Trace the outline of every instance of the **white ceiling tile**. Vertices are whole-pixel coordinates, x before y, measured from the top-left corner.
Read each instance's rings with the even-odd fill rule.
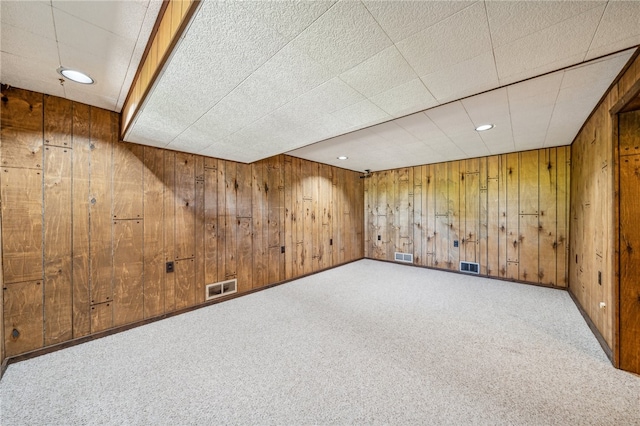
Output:
[[[248,13],[252,14],[280,33],[286,40],[290,40],[295,37],[310,25],[333,5],[336,1],[298,1],[294,2],[288,1],[247,1],[242,3]]]
[[[451,16],[474,3],[473,1],[456,1],[452,2],[444,1],[394,1],[366,0],[364,2],[365,6],[393,41],[397,42],[407,37],[433,25]]]
[[[435,139],[447,138],[446,136],[425,113],[421,112],[397,119],[394,121],[421,141],[427,141]]]
[[[124,38],[131,40],[137,40],[140,29],[140,24],[143,20],[146,12],[148,2],[143,0],[113,1],[66,1],[52,0],[52,4],[53,8],[66,12],[66,13]]]
[[[534,1],[487,1],[486,5],[493,45],[495,47],[510,43],[515,40],[519,39],[554,25],[594,8],[607,3],[603,1],[546,1],[542,2]]]
[[[416,72],[421,76],[443,69],[475,57],[485,52],[491,52],[491,42],[483,2],[479,2],[434,25],[397,43],[396,46]]]
[[[450,67],[422,76],[421,78],[427,88],[440,103],[444,103],[498,87],[499,83],[497,77],[495,65],[493,56],[491,51],[456,64]]]
[[[457,101],[425,111],[425,113],[442,132],[449,137],[462,133],[472,131],[476,128],[474,125],[460,101]]]
[[[559,71],[515,84],[507,87],[509,100],[512,106],[517,101],[522,101],[526,105],[529,101],[548,103],[554,103],[564,75],[564,71]]]
[[[566,58],[582,55],[586,53],[605,6],[600,5],[576,16],[532,34],[509,43],[494,48],[495,57],[499,78],[502,79],[529,71],[531,75],[538,70],[549,64],[563,63]],[[567,38],[566,34],[574,34]]]
[[[395,46],[391,46],[382,51],[356,66],[340,75],[341,79],[365,96],[370,98],[375,95],[401,85],[417,78],[419,78],[399,52]]]
[[[369,131],[377,135],[396,146],[399,145],[416,144],[420,144],[420,141],[414,136],[402,127],[397,124],[393,121],[388,121],[390,122],[383,123],[370,127]]]
[[[293,42],[297,47],[308,52],[310,56],[323,65],[334,75],[344,72],[390,46],[392,42],[362,4],[354,1],[341,1],[334,5],[296,38]]]
[[[58,42],[75,48],[81,51],[91,54],[99,53],[107,61],[126,55],[130,55],[135,46],[135,40],[128,39],[103,29],[71,15],[58,9],[54,8],[53,13],[56,29],[57,38]]]
[[[379,123],[392,118],[369,100],[364,100],[335,112],[331,114],[348,123],[353,127],[360,128]]]
[[[32,90],[47,94],[64,97],[64,88],[60,85],[59,80],[60,76],[55,69],[46,64],[41,63],[36,59],[29,59],[3,52],[0,57],[0,62],[2,66],[0,69],[0,82],[16,87],[23,88],[27,87]],[[24,73],[25,68],[32,71],[28,73]]]
[[[483,124],[495,124],[500,120],[504,120],[509,121],[509,103],[506,87],[488,92],[461,100],[462,103],[473,123],[476,127]]]
[[[49,1],[8,1],[4,0],[0,2],[0,15],[2,24],[8,24],[12,26],[17,27],[42,37],[54,40],[56,39],[55,31],[53,23],[51,5]]]
[[[589,49],[586,60],[598,57],[602,55],[629,47],[640,45],[640,2],[636,1],[609,1]]]
[[[370,100],[387,113],[394,117],[400,117],[418,111],[432,107],[438,104],[434,97],[426,88],[420,79],[415,79],[370,98]]]
[[[576,87],[587,87],[593,84],[594,81],[600,80],[607,83],[607,85],[611,83],[621,69],[627,62],[633,53],[633,49],[611,56],[573,67],[564,71],[564,77],[562,81],[561,90]]]
[[[93,91],[102,91],[103,93],[112,93],[113,97],[117,97],[120,92],[123,81],[126,75],[126,67],[121,61],[117,60],[104,62],[104,57],[99,54],[90,53],[82,51],[76,48],[62,43],[58,43],[58,51],[61,64],[67,68],[78,69],[88,74],[94,79],[95,83],[89,86],[83,86],[85,89]],[[68,80],[67,84],[76,84]]]
[[[47,67],[51,68],[55,71],[60,65],[57,49],[57,45],[55,39],[49,39],[6,23],[1,26],[0,33],[1,43],[0,45],[2,52],[8,53],[28,59],[36,60]]]

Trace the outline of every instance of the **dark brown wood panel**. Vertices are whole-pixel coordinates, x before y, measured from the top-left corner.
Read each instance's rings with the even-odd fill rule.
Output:
[[[268,257],[267,246],[268,242],[265,239],[265,233],[264,212],[266,204],[265,181],[264,173],[265,169],[263,162],[259,162],[252,165],[252,218],[253,240],[253,254],[252,258],[253,268],[253,287],[258,288],[267,284],[267,269]]]
[[[143,147],[139,145],[121,142],[114,144],[113,177],[113,218],[117,220],[124,219],[140,219],[143,215]]]
[[[175,259],[195,258],[195,163],[194,154],[176,153],[175,167]]]
[[[73,102],[69,100],[49,95],[44,95],[44,141],[45,145],[50,145],[68,148],[72,148],[73,144],[72,136],[73,116]]]
[[[205,192],[204,171],[203,162],[198,161],[204,158],[198,156],[196,159],[196,192],[195,199],[196,203],[195,210],[195,276],[195,303],[203,303],[206,299],[205,288],[207,284],[205,278],[205,238],[206,232],[205,209]]]
[[[174,262],[176,250],[175,241],[176,226],[175,213],[176,196],[175,189],[175,177],[176,163],[175,152],[171,151],[164,151],[164,176],[163,180],[164,186],[163,209],[164,219],[164,246],[165,262]],[[165,274],[164,297],[164,312],[170,312],[175,310],[175,272]]]
[[[224,280],[236,278],[237,274],[237,217],[235,213],[237,206],[237,163],[225,160],[224,188],[225,207],[220,211],[224,211],[224,232],[225,236],[224,267]]]
[[[218,266],[218,194],[217,169],[217,161],[216,168],[205,168],[204,173],[204,222],[205,220],[204,250],[205,268],[204,275],[205,284],[209,284],[217,282]]]
[[[89,235],[90,188],[89,181],[91,151],[90,146],[90,107],[79,103],[73,103],[73,147],[72,154],[73,160],[72,171],[72,205],[73,209],[72,232],[73,314],[73,337],[78,338],[91,333],[90,310]]]
[[[42,281],[38,280],[4,285],[3,292],[4,334],[5,339],[4,344],[6,357],[12,356],[42,347],[44,343],[43,334],[43,290]]]
[[[106,330],[113,327],[113,302],[104,302],[99,304],[95,304],[91,306],[91,333],[95,333]]]
[[[91,107],[91,123],[90,196],[90,287],[91,305],[113,300],[112,257],[112,178],[113,168],[112,164],[114,136],[117,128],[112,114],[107,111]]]
[[[9,168],[2,168],[2,211],[3,245],[2,250],[4,283],[9,283],[38,280],[43,278],[43,260],[42,245],[43,241],[42,226],[43,178],[41,170]]]
[[[557,239],[557,195],[558,191],[557,178],[558,169],[557,160],[557,148],[551,148],[539,151],[539,239],[539,267],[538,278],[540,283],[550,285],[556,285],[557,257],[558,244]]]
[[[620,368],[640,374],[640,283],[637,272],[640,267],[640,227],[636,226],[640,213],[640,154],[620,157],[620,288],[619,292],[620,304]]]
[[[176,309],[180,309],[195,305],[195,258],[189,259],[175,260],[175,291]]]
[[[72,314],[72,191],[71,183],[72,175],[72,149],[47,145],[45,149],[44,174],[44,263],[45,284],[44,288],[45,298],[44,305],[45,337],[45,346],[69,340],[73,337]]]
[[[144,147],[144,161],[143,178],[144,184],[143,229],[144,247],[143,262],[144,274],[143,278],[144,300],[144,317],[149,318],[164,313],[165,291],[164,286],[165,274],[164,238],[163,234],[164,228],[163,206],[164,188],[163,180],[164,174],[164,155],[162,150],[151,147]]]
[[[237,251],[238,255],[237,262],[237,288],[238,292],[243,292],[251,290],[253,287],[253,267],[252,269],[253,262],[252,253],[253,255],[252,244],[252,219],[247,217],[239,217],[237,220]]]
[[[127,324],[143,319],[144,315],[143,270],[143,244],[144,226],[142,220],[115,220],[113,224],[113,253],[114,298],[113,300],[114,326]]]
[[[2,167],[41,169],[43,162],[43,98],[42,94],[14,88],[8,88],[3,85],[2,90],[3,98],[0,113],[1,117],[0,138],[2,142],[0,149],[0,160]]]

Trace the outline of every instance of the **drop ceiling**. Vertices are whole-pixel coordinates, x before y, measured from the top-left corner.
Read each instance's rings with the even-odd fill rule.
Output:
[[[464,2],[442,1],[219,1],[203,0],[125,137],[127,141],[249,163],[281,152],[354,170],[377,170],[535,148],[567,145],[633,52],[640,43],[640,1],[524,1],[512,2],[492,1]],[[107,8],[112,2],[51,2],[42,2],[40,11],[77,16],[98,3]],[[44,89],[43,66],[31,67],[27,63],[14,67],[25,81],[15,86],[51,93]],[[150,26],[147,19],[158,8],[157,2],[132,2],[146,8],[145,17],[136,21],[139,40]],[[87,44],[83,52],[95,62],[103,49],[121,52],[123,43],[93,44],[93,48]],[[130,82],[127,78],[113,82],[121,91],[110,98],[118,111]],[[2,82],[7,84],[5,69],[5,17],[7,8],[2,1]],[[40,31],[17,19],[10,22],[9,34],[16,28],[35,34]],[[475,124],[494,123],[496,128],[483,133],[474,132]],[[78,22],[69,24],[68,32],[92,33]],[[112,78],[97,76],[96,88]],[[134,52],[126,74],[131,77]],[[34,42],[30,48],[48,50]],[[57,12],[57,3],[68,7]],[[348,161],[335,159],[346,154]]]
[[[124,102],[162,4],[162,0],[105,1],[12,1],[2,0],[0,4],[1,26],[0,49],[0,81],[5,84],[61,97],[115,111],[120,111]],[[66,80],[62,86],[57,69],[62,66],[80,70],[90,75],[97,82],[92,85],[82,85]]]

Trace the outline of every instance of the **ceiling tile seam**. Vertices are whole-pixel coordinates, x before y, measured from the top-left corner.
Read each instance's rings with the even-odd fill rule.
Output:
[[[53,0],[50,0],[50,9],[52,22],[53,26],[56,45],[56,49],[58,58],[58,63],[59,67],[63,66],[61,58],[60,49],[60,43],[58,39],[57,28],[55,17],[55,15],[53,12]],[[69,97],[66,92],[66,88],[62,81],[64,79],[60,78],[60,85],[62,86],[62,90],[65,98]]]
[[[471,123],[475,126],[479,125],[478,124],[474,122],[474,121],[469,114],[464,104],[465,103],[461,101],[460,103],[468,118]],[[481,140],[483,144],[487,150],[487,152],[491,152],[488,147],[486,143],[486,142],[482,136],[481,132],[479,135]],[[462,150],[463,151],[466,155],[466,151]]]
[[[456,15],[461,13],[474,6],[480,1],[474,1],[467,6],[449,15],[438,21],[433,23],[433,24],[423,28],[397,41],[401,42],[437,25],[445,21],[450,19]]]
[[[496,73],[496,77],[497,75],[499,80],[498,72],[498,68],[495,53],[495,47],[494,45],[492,32],[489,19],[488,17],[488,13],[486,5],[486,0],[483,3],[485,14],[486,21],[489,34],[490,43],[494,66]]]
[[[396,43],[392,40],[383,26],[370,11],[365,3],[361,2],[361,3],[367,12],[371,17],[377,24],[381,29],[386,36],[392,43],[392,45],[396,51],[405,62],[411,69],[416,77],[420,82],[428,93],[439,104],[436,98],[426,85],[425,85],[417,71],[415,69],[398,48]],[[451,16],[455,15],[455,13],[443,19],[447,19]],[[381,92],[373,96],[376,96],[385,92]],[[417,32],[423,31],[423,29]]]
[[[506,91],[508,108],[509,110],[509,120],[511,132],[511,140],[514,151],[516,149],[515,144],[515,137],[513,129],[513,120],[512,118],[513,116],[511,108],[511,104],[510,99],[508,87],[507,87]]]
[[[123,95],[123,91],[125,91],[125,87],[126,77],[131,69],[132,65],[133,58],[136,51],[139,47],[140,38],[142,31],[143,25],[146,20],[149,13],[149,2],[147,2],[145,9],[145,13],[137,35],[135,44],[130,56],[129,61],[125,75],[125,78],[122,82],[121,88],[119,92],[118,97],[116,101],[116,108],[124,94],[125,99],[128,94],[128,89]],[[147,40],[147,43],[144,45],[146,50],[146,44],[153,40]],[[141,61],[138,65],[138,68],[141,64]],[[129,86],[133,85],[133,83]]]
[[[589,54],[592,45],[598,32],[604,16],[606,12],[610,5],[610,1],[608,1],[604,9],[603,7],[602,13],[591,38],[589,45],[582,60],[582,62],[584,62]]]
[[[80,17],[79,17],[68,12],[53,5],[53,0],[51,0],[51,8],[54,9],[54,8],[60,12],[79,20],[82,21],[87,24],[93,26],[111,34],[124,39],[131,40],[126,37],[124,37],[120,34],[114,32],[99,25],[97,25]]]
[[[215,103],[172,139],[167,144],[171,144],[192,126],[199,121],[232,93],[260,69],[290,44],[291,44],[310,27],[340,2],[336,1],[324,12],[315,19],[306,27],[297,34],[297,35],[287,42],[277,51],[256,68],[226,94]],[[238,130],[222,139],[227,138],[260,120],[270,114],[270,113],[264,115]],[[326,68],[312,58],[311,59],[326,71]],[[313,88],[312,90],[329,80],[326,80]],[[188,31],[185,31],[182,38],[184,38]],[[170,65],[168,60],[165,66]],[[286,103],[277,108],[280,108],[288,103]],[[194,15],[192,22],[194,21],[196,15]],[[174,53],[177,49],[177,45],[174,51]]]
[[[545,131],[545,138],[543,143],[543,147],[547,147],[547,140],[550,126],[553,119],[554,114],[557,103],[558,98],[561,90],[565,75],[566,75],[566,70],[564,70],[560,81],[558,86],[558,90],[556,95],[556,99],[554,101],[553,107],[546,130]]]
[[[456,144],[455,143],[445,131],[432,119],[425,113],[429,110],[425,110],[426,111],[423,111],[427,117],[442,134],[455,146],[462,152],[464,153],[464,151]],[[451,102],[451,103],[456,102],[460,102],[461,105],[463,103],[459,100]],[[437,107],[435,107],[431,108],[428,109],[433,109]]]
[[[592,7],[579,13],[570,16],[565,19],[561,20],[557,22],[544,27],[538,30],[524,35],[520,37],[514,38],[509,40],[508,42],[496,47],[502,47],[510,45],[524,38],[530,37],[546,30],[552,27],[572,19],[576,17],[587,13],[601,6],[598,2],[598,0],[592,1],[595,5]]]

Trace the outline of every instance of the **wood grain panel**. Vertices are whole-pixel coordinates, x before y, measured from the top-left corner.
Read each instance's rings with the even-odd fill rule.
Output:
[[[539,170],[538,151],[526,151],[520,153],[519,174],[519,214],[538,214]]]
[[[45,145],[49,145],[69,148],[73,147],[72,133],[73,119],[73,104],[70,100],[48,95],[44,95],[44,141]]]
[[[557,179],[557,148],[551,148],[539,151],[539,254],[539,264],[538,279],[540,283],[550,285],[555,285],[556,281],[558,243],[557,242],[557,194],[558,190]]]
[[[0,112],[1,117],[0,138],[2,142],[0,149],[0,162],[3,167],[8,167],[41,169],[43,162],[43,94],[2,86],[3,99]]]
[[[113,152],[113,190],[114,194],[113,203],[113,218],[118,220],[121,219],[138,219],[142,217],[143,211],[143,147],[140,145],[119,142],[114,144]]]
[[[465,228],[464,232],[465,260],[475,262],[478,260],[479,240],[481,211],[480,213],[480,184],[479,173],[468,173],[464,175],[465,195],[465,207],[464,214]]]
[[[619,123],[619,150],[620,156],[633,155],[640,153],[640,110],[623,113],[618,115]]]
[[[425,217],[423,214],[423,201],[422,186],[423,170],[427,166],[417,166],[413,168],[413,185],[412,189],[413,199],[413,226],[412,233],[414,260],[415,263],[422,266],[426,266],[426,257],[423,253],[424,246],[423,239],[425,236],[426,224]],[[365,218],[371,217],[370,216],[369,212],[365,212]]]
[[[495,178],[489,178],[487,182],[487,226],[488,230],[487,241],[487,254],[486,273],[490,276],[500,276],[500,260],[499,243],[501,236],[506,237],[506,230],[500,230],[501,218],[499,204],[499,181],[497,177]]]
[[[283,212],[284,192],[284,188],[282,180],[282,175],[283,169],[281,160],[281,156],[268,159],[268,166],[267,175],[268,187],[267,196],[268,206],[267,210],[268,216],[268,231],[269,255],[268,272],[269,282],[277,282],[282,280],[284,276],[284,257],[281,251],[282,242],[280,230],[283,222],[284,210]],[[321,228],[318,225],[317,213],[314,213],[313,221],[314,225],[314,231],[320,232]],[[312,188],[317,196],[317,179]],[[313,175],[317,177],[317,164]],[[317,238],[317,232],[313,236]]]
[[[45,281],[44,294],[45,345],[57,343],[71,339],[73,335],[72,318],[72,197],[71,193],[72,153],[69,148],[47,146],[45,150],[44,173],[44,266]]]
[[[106,111],[91,107],[91,150],[90,189],[91,194],[90,217],[90,262],[91,284],[91,305],[113,300],[112,259],[112,192],[113,184],[112,177],[113,169],[112,165],[115,128],[114,115]]]
[[[143,272],[143,242],[144,228],[142,220],[115,220],[113,226],[113,265],[114,287],[113,311],[114,315],[114,326],[124,325],[143,319],[144,315]]]
[[[227,269],[226,263],[227,237],[226,218],[227,212],[226,201],[227,184],[226,177],[226,162],[223,160],[218,160],[217,169],[217,209],[218,215],[217,252],[217,261],[218,269],[216,282],[225,281]]]
[[[238,255],[237,262],[237,286],[238,292],[244,292],[253,289],[253,267],[252,269],[253,262],[252,253],[253,255],[252,228],[252,218],[240,217],[237,220],[237,251]]]
[[[435,192],[434,166],[428,164],[423,170],[423,194],[423,213],[426,212],[426,229],[424,241],[425,245],[423,251],[427,257],[427,266],[434,266],[435,258],[436,224]]]
[[[488,265],[489,261],[488,257],[489,237],[489,221],[488,200],[487,158],[482,158],[480,161],[480,168],[479,177],[480,181],[479,200],[479,209],[478,252],[478,256],[477,260],[480,265],[480,275],[488,275]]]
[[[3,290],[4,340],[5,353],[7,357],[12,356],[42,347],[44,343],[43,334],[43,288],[41,280],[9,284],[5,284]]]
[[[462,239],[460,224],[461,224],[460,215],[460,198],[462,178],[464,176],[460,171],[461,161],[454,161],[449,163],[448,174],[448,194],[449,216],[449,255],[448,268],[452,270],[459,270],[459,264]],[[455,246],[455,241],[458,241],[458,247]]]
[[[113,327],[113,302],[104,302],[103,303],[97,304],[91,306],[91,333],[95,333],[106,330]]]
[[[538,254],[539,248],[539,240],[538,215],[520,215],[519,224],[519,280],[533,282],[538,282],[539,262]]]
[[[640,285],[637,272],[640,267],[640,229],[637,225],[637,219],[640,214],[640,155],[633,155],[620,157],[620,288],[619,292],[620,304],[620,344],[620,368],[640,374]]]
[[[506,226],[507,238],[506,253],[508,262],[518,262],[519,258],[519,247],[520,243],[519,224],[519,154],[515,153],[506,155]]]
[[[79,103],[73,103],[73,148],[72,152],[73,162],[72,194],[73,200],[72,240],[73,300],[73,337],[76,338],[91,334],[90,312],[89,231],[90,190],[89,181],[89,170],[91,150],[90,145],[90,107]]]
[[[175,259],[183,259],[195,257],[195,160],[193,155],[184,153],[176,153],[175,183]]]
[[[568,233],[569,225],[569,203],[568,176],[570,169],[569,159],[567,155],[570,151],[570,147],[559,147],[557,150],[557,180],[556,203],[557,218],[556,235],[556,275],[555,284],[564,287],[568,286],[568,245],[569,237]]]
[[[252,218],[252,170],[251,165],[248,164],[236,163],[236,182],[235,186],[237,187],[236,191],[237,195],[236,203],[236,217],[248,218]]]
[[[292,171],[293,185],[295,185],[295,196],[294,194],[295,204],[294,209],[295,230],[294,241],[295,245],[294,266],[296,276],[304,275],[304,239],[305,217],[305,210],[303,184],[304,175],[303,174],[303,160],[293,157],[292,160]]]
[[[192,306],[195,304],[195,258],[188,258],[175,261],[175,298],[176,310]]]
[[[2,212],[3,244],[2,250],[4,283],[30,281],[42,279],[43,271],[42,242],[43,244],[42,227],[43,179],[41,170],[33,170],[10,168],[2,168]]]
[[[294,195],[295,191],[292,176],[293,171],[292,156],[284,156],[284,180],[285,184],[284,193],[284,232],[285,258],[284,262],[285,270],[285,279],[291,279],[294,275],[294,261],[296,248],[295,247],[295,228]]]
[[[164,189],[163,204],[164,226],[163,232],[164,240],[164,248],[165,262],[171,262],[175,260],[176,247],[175,244],[175,234],[176,230],[175,225],[175,181],[176,159],[175,152],[171,151],[164,151],[164,173],[163,177]],[[164,312],[170,312],[175,310],[175,273],[165,273],[164,298]]]
[[[264,162],[259,162],[252,165],[252,177],[253,181],[252,190],[252,218],[253,240],[253,254],[252,258],[253,266],[253,287],[258,288],[267,284],[268,280],[268,272],[267,268],[268,260],[268,239],[265,239],[266,235],[266,224],[264,223],[265,209],[267,205],[267,199],[265,191],[266,187],[265,173],[265,167]]]
[[[304,225],[302,239],[303,251],[301,263],[303,267],[304,274],[311,273],[313,267],[312,263],[313,243],[312,232],[313,234],[315,215],[313,209],[313,187],[314,163],[307,161],[302,161],[302,187],[303,203]]]
[[[205,227],[204,246],[205,269],[204,276],[205,284],[210,284],[218,281],[218,216],[218,182],[217,161],[211,163],[216,165],[216,168],[212,168],[206,167],[204,171],[204,215]],[[205,166],[207,166],[208,159],[205,157]]]
[[[225,226],[224,230],[225,238],[224,279],[236,278],[237,268],[237,222],[235,213],[237,204],[236,171],[236,163],[225,160],[225,167],[224,182],[225,188],[224,192],[225,202],[224,212]]]
[[[205,289],[206,289],[205,274],[205,238],[206,232],[205,209],[205,187],[204,176],[203,157],[196,156],[195,208],[195,301],[196,304],[205,302],[206,298]]]
[[[151,147],[144,147],[144,172],[143,176],[144,186],[143,234],[144,242],[144,274],[143,278],[144,294],[144,317],[149,318],[164,313],[165,291],[165,267],[163,226],[164,222],[163,211],[164,185],[162,180],[164,176],[164,155],[162,150]]]

